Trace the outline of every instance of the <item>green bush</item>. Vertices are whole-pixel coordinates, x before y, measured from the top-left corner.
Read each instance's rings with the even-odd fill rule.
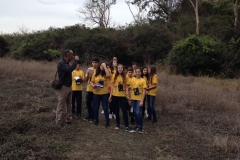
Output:
[[[61,56],[61,52],[59,50],[49,49],[46,51],[44,51],[44,58],[45,56],[47,60],[50,61],[54,60],[55,59],[60,57]]]
[[[200,36],[192,35],[184,39],[179,41],[174,45],[173,50],[169,56],[169,64],[175,66],[179,69],[182,74],[186,74],[199,75],[199,74],[212,76],[213,75],[219,74],[221,70],[221,60],[222,56],[218,49],[220,45],[221,44],[217,41],[213,39],[206,36]]]
[[[8,45],[9,47],[8,41],[7,43],[6,39],[4,39],[1,35],[0,38],[0,57],[2,58],[9,50]]]

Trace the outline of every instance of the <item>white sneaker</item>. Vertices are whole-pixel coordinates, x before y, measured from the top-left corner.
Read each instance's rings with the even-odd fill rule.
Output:
[[[148,117],[148,114],[146,109],[145,112],[146,117]]]
[[[102,109],[101,114],[104,114],[104,110],[103,111]]]
[[[109,114],[109,119],[112,119],[112,114]]]
[[[113,114],[113,116],[112,116],[115,120],[116,118],[116,114]]]

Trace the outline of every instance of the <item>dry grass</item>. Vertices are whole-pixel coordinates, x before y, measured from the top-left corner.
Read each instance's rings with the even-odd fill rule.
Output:
[[[0,108],[0,142],[1,146],[0,153],[0,159],[154,159],[165,160],[188,159],[240,159],[240,124],[239,109],[240,99],[239,80],[224,80],[205,77],[185,77],[178,75],[168,75],[163,72],[158,74],[160,83],[156,103],[156,107],[159,120],[159,124],[153,125],[148,122],[144,122],[145,133],[143,135],[126,133],[123,129],[119,131],[114,130],[115,122],[112,120],[110,128],[105,129],[103,115],[100,115],[100,126],[95,126],[75,117],[72,125],[60,127],[56,126],[54,121],[56,105],[56,93],[50,86],[50,82],[54,77],[57,62],[39,62],[29,61],[21,62],[10,59],[0,59],[0,97],[1,101]],[[86,116],[85,106],[83,103],[83,116]]]

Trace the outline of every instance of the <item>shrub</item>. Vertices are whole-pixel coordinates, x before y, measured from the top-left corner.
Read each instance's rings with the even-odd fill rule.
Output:
[[[175,66],[179,69],[182,74],[189,74],[196,75],[200,74],[207,75],[214,75],[220,73],[221,67],[221,55],[219,51],[218,50],[220,43],[217,41],[213,39],[206,36],[200,36],[192,35],[184,39],[179,41],[174,45],[173,50],[169,56],[169,61],[170,65],[174,65]]]
[[[0,56],[1,58],[9,51],[8,46],[9,45],[7,41],[1,36],[0,37]]]
[[[46,51],[44,51],[44,55],[48,61],[51,61],[55,59],[60,57],[61,56],[61,52],[59,50],[49,49]]]

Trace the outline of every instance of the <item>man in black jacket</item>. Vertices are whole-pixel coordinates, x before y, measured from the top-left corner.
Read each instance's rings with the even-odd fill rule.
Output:
[[[63,53],[63,58],[58,62],[58,66],[57,68],[59,79],[62,83],[63,84],[61,88],[58,91],[58,103],[56,113],[56,122],[57,124],[61,124],[62,122],[62,115],[65,104],[65,102],[67,107],[66,110],[66,123],[69,124],[71,123],[72,117],[72,110],[71,106],[72,102],[72,92],[71,88],[72,82],[72,72],[76,67],[78,63],[79,59],[79,57],[75,55],[75,59],[72,65],[70,67],[69,62],[72,61],[74,58],[74,54],[72,50],[65,50]]]

